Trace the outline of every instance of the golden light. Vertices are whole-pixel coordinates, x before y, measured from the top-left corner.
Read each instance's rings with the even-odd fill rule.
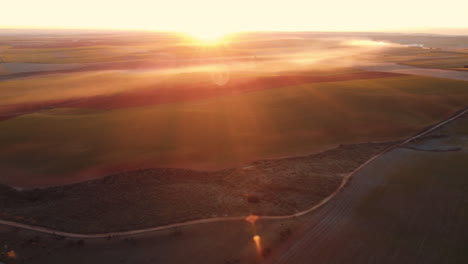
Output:
[[[256,224],[255,223],[259,218],[259,216],[251,214],[251,215],[248,216],[244,219],[248,222],[252,224]]]
[[[261,239],[259,235],[255,235],[253,238],[253,240],[255,244],[257,253],[260,254],[261,254],[262,250],[261,245]]]
[[[193,30],[187,33],[190,35],[195,38],[196,41],[203,45],[217,45],[221,44],[227,40],[225,38],[228,33],[229,32],[222,32],[222,31],[206,29],[207,30]]]
[[[7,258],[11,259],[15,259],[17,256],[15,252],[16,251],[11,250],[6,253]]]
[[[358,46],[379,47],[383,47],[395,45],[395,44],[390,43],[386,42],[369,40],[351,40],[346,42],[349,45],[354,46]]]
[[[412,28],[468,28],[466,16],[468,1],[456,0],[447,0],[442,4],[420,0],[413,1],[399,0],[388,2],[369,0],[345,1],[338,0],[322,1],[293,0],[287,1],[246,0],[228,1],[204,0],[193,1],[181,0],[165,1],[162,6],[161,1],[141,0],[123,0],[119,1],[105,0],[68,0],[48,0],[30,1],[7,1],[7,12],[2,13],[0,27],[92,28],[119,29],[135,29],[190,32],[203,39],[213,40],[229,31],[366,31]],[[193,29],[208,29],[215,28],[207,32],[193,32]],[[424,12],[420,12],[422,6],[424,6]],[[82,18],[86,13],[86,19]]]

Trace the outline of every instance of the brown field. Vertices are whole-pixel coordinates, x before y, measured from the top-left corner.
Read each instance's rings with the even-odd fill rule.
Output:
[[[294,241],[272,256],[267,263],[307,263],[311,258],[316,263],[463,263],[468,262],[468,256],[465,245],[468,238],[466,224],[468,220],[467,185],[466,176],[468,172],[467,153],[468,117],[465,113],[463,117],[402,148],[395,149],[377,159],[355,175],[347,188],[317,213],[309,217]]]
[[[190,168],[200,170],[215,170],[242,166],[256,160],[309,154],[339,145],[363,142],[395,140],[410,135],[424,127],[432,124],[466,105],[467,91],[465,82],[423,77],[402,76],[398,77],[313,83],[230,94],[191,101],[102,110],[96,109],[62,108],[46,109],[0,122],[0,166],[5,173],[0,175],[2,183],[25,187],[45,186],[74,183],[120,172],[149,168]],[[8,83],[11,95],[1,100],[37,100],[41,98],[74,94],[91,93],[99,94],[109,89],[115,91],[119,89],[118,83],[128,77],[100,76],[96,80],[102,83],[111,82],[106,86],[87,86],[89,79],[78,83],[63,92],[62,80],[51,81],[50,87],[34,87],[30,79],[24,79],[33,87],[21,86],[22,82]],[[51,80],[45,77],[42,82]],[[71,85],[68,79],[65,83]]]
[[[203,99],[212,97],[232,95],[238,93],[253,91],[314,83],[370,79],[385,78],[402,76],[404,75],[396,73],[374,72],[357,72],[325,76],[309,76],[305,75],[244,77],[236,78],[225,85],[220,86],[212,82],[201,81],[190,84],[182,83],[182,84],[167,82],[162,84],[158,83],[152,85],[153,87],[138,88],[130,91],[107,95],[98,95],[90,97],[76,97],[59,100],[12,104],[0,106],[0,121],[45,109],[56,108],[81,108],[104,109],[112,109],[162,104],[163,103],[177,103]]]
[[[61,36],[29,35],[0,35],[1,67],[16,66],[16,70],[0,76],[0,183],[26,188],[74,183],[127,171],[156,168],[187,168],[205,171],[240,167],[255,160],[305,155],[344,144],[374,141],[389,141],[403,138],[441,119],[466,105],[468,95],[465,82],[395,73],[359,70],[360,63],[390,61],[401,62],[420,59],[464,58],[464,52],[430,48],[444,43],[451,47],[463,45],[449,38],[414,38],[410,36],[350,34],[339,35],[324,33],[248,33],[229,36],[221,45],[210,45],[194,42],[193,38],[178,34],[131,32],[110,33],[71,32]],[[411,48],[403,45],[421,40],[429,49]],[[394,42],[384,49],[373,40]],[[429,76],[447,78],[447,74],[435,75],[433,70]],[[421,76],[421,71],[408,73]],[[460,70],[454,74],[466,76]]]

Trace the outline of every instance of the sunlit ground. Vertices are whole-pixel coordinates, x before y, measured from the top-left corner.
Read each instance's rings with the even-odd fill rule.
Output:
[[[186,34],[193,37],[193,40],[195,44],[210,46],[214,46],[218,45],[225,44],[228,42],[227,38],[229,34],[225,32],[217,31],[204,30],[200,30],[198,31],[194,31]]]
[[[340,121],[344,113],[365,120],[381,120],[367,111],[362,112],[354,99],[356,95],[343,97],[335,90],[350,86],[346,91],[357,91],[364,86],[387,94],[387,98],[398,98],[397,94],[390,92],[389,87],[404,87],[408,81],[396,78],[377,80],[353,80],[353,74],[360,73],[359,78],[368,78],[358,66],[369,61],[409,58],[443,56],[432,50],[409,48],[388,40],[376,40],[366,37],[319,36],[302,33],[239,33],[231,35],[219,32],[202,32],[190,34],[163,33],[153,34],[131,33],[127,36],[102,37],[98,35],[75,35],[53,39],[39,35],[33,37],[21,36],[5,39],[6,47],[2,52],[3,66],[11,74],[36,74],[25,78],[6,79],[1,82],[0,115],[3,119],[0,134],[6,138],[0,151],[4,162],[0,166],[16,175],[43,175],[33,178],[39,181],[44,177],[67,181],[69,175],[95,177],[115,171],[162,166],[204,169],[216,169],[245,164],[253,160],[270,157],[308,153],[337,142],[338,124],[345,125],[348,119]],[[385,137],[404,134],[413,128],[402,121],[400,130],[375,127],[380,133],[368,132]],[[349,124],[351,128],[345,140],[352,142],[366,137],[367,132]],[[413,86],[433,84],[437,81],[415,78]],[[334,115],[325,118],[321,107],[325,105]],[[325,78],[338,83],[315,84]],[[463,60],[463,53],[452,53],[458,59]],[[37,71],[52,71],[56,74],[38,74]],[[414,109],[399,108],[412,113]],[[43,149],[49,149],[46,156]]]
[[[34,224],[50,224],[48,215],[55,215],[54,227],[87,232],[97,232],[143,228],[186,220],[230,216],[243,217],[250,212],[261,215],[278,215],[292,213],[309,206],[326,196],[325,187],[332,189],[333,183],[321,181],[306,186],[320,186],[320,195],[311,197],[301,178],[292,178],[290,186],[287,175],[320,177],[319,173],[290,172],[285,164],[284,174],[279,169],[274,179],[275,167],[266,161],[268,167],[260,168],[258,160],[274,159],[281,164],[282,158],[316,153],[343,144],[397,140],[407,137],[466,105],[468,96],[465,82],[438,78],[411,76],[364,69],[363,65],[393,62],[455,68],[462,68],[466,59],[464,52],[409,47],[394,39],[375,39],[363,36],[331,37],[296,33],[292,34],[268,33],[226,35],[214,32],[201,32],[192,34],[151,34],[104,37],[92,35],[57,38],[20,36],[3,40],[8,47],[2,54],[4,72],[0,86],[0,155],[1,183],[23,188],[70,184],[79,199],[64,195],[58,200],[45,200],[33,193],[34,206],[27,209],[31,214],[23,219]],[[238,255],[262,261],[274,246],[287,238],[293,227],[284,225],[268,230],[258,216],[250,215],[225,232],[188,227],[184,231],[170,230],[151,244],[166,256],[166,248],[180,248],[181,243],[196,244],[183,248],[187,256],[206,256],[206,263],[237,263]],[[89,186],[116,188],[116,198],[90,190]],[[201,174],[224,178],[214,183],[196,181]],[[172,182],[160,183],[160,171],[170,171]],[[12,206],[11,215],[23,217],[26,209]],[[114,245],[127,249],[132,242],[118,240]],[[246,202],[253,195],[261,201],[255,205]],[[152,180],[148,185],[140,176],[142,171]],[[11,246],[21,259],[24,251]],[[88,180],[102,184],[79,184]],[[331,166],[342,169],[336,162],[330,162]],[[74,207],[87,209],[76,213]],[[229,242],[213,244],[218,239]],[[179,258],[187,261],[188,257],[180,254]],[[107,209],[93,211],[94,206]],[[82,249],[95,246],[86,244]],[[83,190],[90,195],[81,196]]]

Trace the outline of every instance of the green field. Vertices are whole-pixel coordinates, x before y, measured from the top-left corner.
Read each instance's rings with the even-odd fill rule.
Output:
[[[309,84],[217,97],[195,101],[109,110],[77,109],[52,109],[21,116],[0,122],[0,166],[3,170],[1,182],[22,186],[27,182],[34,185],[44,185],[74,182],[122,170],[153,167],[179,167],[201,169],[215,169],[242,165],[254,160],[310,153],[344,143],[379,141],[406,137],[465,106],[468,99],[468,88],[465,82],[423,77],[408,76],[392,78]]]

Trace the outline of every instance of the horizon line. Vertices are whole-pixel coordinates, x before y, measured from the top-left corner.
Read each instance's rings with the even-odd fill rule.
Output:
[[[314,29],[308,30],[289,30],[257,29],[233,31],[225,34],[228,35],[242,33],[368,33],[391,34],[415,34],[438,35],[443,35],[468,36],[468,27],[425,27],[423,28],[386,29],[353,30],[335,30],[331,29],[327,30]],[[35,31],[79,31],[110,32],[114,31],[121,32],[137,32],[160,33],[169,33],[190,34],[189,32],[185,32],[182,30],[172,29],[174,30],[166,29],[155,29],[133,28],[101,28],[79,27],[39,27],[29,26],[25,27],[21,26],[0,26],[0,31],[9,31],[13,30],[28,31],[26,30]],[[449,32],[451,31],[465,31],[463,32]],[[439,32],[444,31],[446,32]]]

